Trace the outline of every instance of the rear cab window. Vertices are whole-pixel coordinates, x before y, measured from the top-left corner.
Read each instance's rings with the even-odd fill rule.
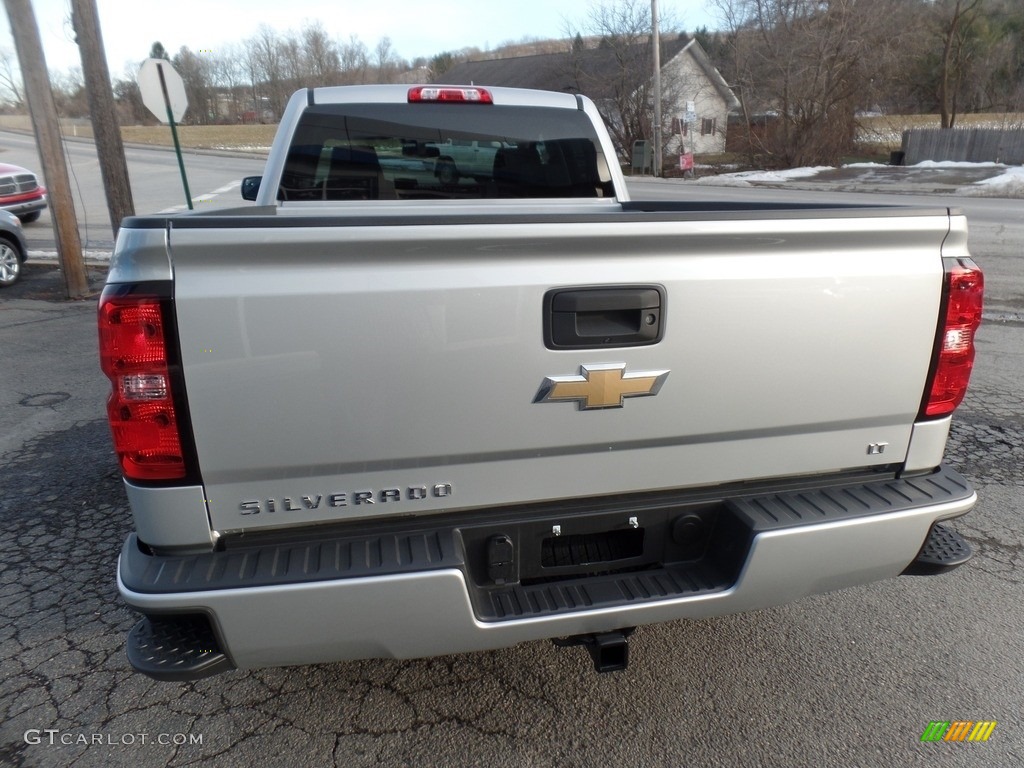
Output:
[[[561,108],[466,104],[374,104],[314,105],[305,110],[292,139],[277,196],[280,201],[527,198],[587,198],[614,197],[614,190],[607,163],[589,117],[581,111]]]

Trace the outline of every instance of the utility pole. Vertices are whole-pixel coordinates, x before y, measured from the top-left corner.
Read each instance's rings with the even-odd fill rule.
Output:
[[[25,94],[31,116],[49,197],[54,231],[68,298],[72,299],[85,298],[89,291],[71,188],[61,144],[57,114],[51,91],[47,68],[36,21],[30,0],[4,0],[25,86]]]
[[[113,235],[116,239],[121,221],[126,217],[135,215],[129,177],[104,48],[95,0],[72,0],[72,21],[79,47],[94,136],[105,192]]]
[[[659,18],[657,0],[652,0],[651,4],[652,8],[653,72],[654,108],[654,115],[653,138],[654,147],[653,158],[653,175],[659,178],[662,174],[662,120],[661,97],[660,44]]]

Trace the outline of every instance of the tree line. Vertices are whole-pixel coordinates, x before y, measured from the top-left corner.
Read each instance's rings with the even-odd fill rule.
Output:
[[[409,60],[402,57],[387,36],[370,47],[354,34],[343,40],[332,37],[320,21],[306,23],[299,31],[280,32],[263,24],[253,37],[219,51],[196,51],[183,47],[172,55],[159,43],[154,44],[149,57],[168,59],[183,79],[190,106],[188,121],[197,124],[275,122],[292,93],[301,87],[426,81],[462,60],[487,54],[474,47]],[[112,84],[122,112],[121,121],[133,123],[149,121],[150,117],[142,104],[134,73]],[[501,49],[507,56],[521,44],[507,43]]]
[[[851,147],[858,113],[938,114],[942,128],[955,127],[963,114],[982,112],[1012,113],[1024,111],[1024,5],[1018,0],[714,0],[725,22],[724,31],[713,33],[702,30],[698,37],[742,101],[744,123],[750,132],[752,149],[789,166],[832,164]]]
[[[220,50],[192,50],[186,46],[171,55],[158,43],[154,44],[149,57],[169,59],[183,80],[190,106],[188,120],[197,124],[244,122],[273,122],[281,113],[291,93],[299,87],[392,82],[404,73],[426,64],[421,60],[408,62],[397,54],[389,38],[384,37],[371,49],[354,34],[345,40],[333,39],[321,22],[311,22],[298,31],[280,32],[264,25],[250,38]],[[122,119],[133,123],[148,120],[133,76],[115,80],[114,91],[124,113]]]
[[[263,24],[252,37],[216,50],[193,49],[185,45],[174,53],[156,41],[147,56],[170,61],[183,79],[190,106],[186,121],[197,124],[229,123],[246,121],[269,122],[278,117],[291,93],[299,87],[396,82],[444,70],[460,60],[487,54],[474,47],[409,60],[402,57],[387,36],[371,47],[354,34],[345,39],[334,38],[320,21],[308,23],[300,29],[281,32]],[[73,67],[64,72],[51,72],[51,84],[58,110],[62,117],[87,117],[88,109],[80,67]],[[112,86],[122,124],[150,123],[153,119],[143,105],[136,84],[137,64],[113,79]],[[11,50],[0,50],[0,108],[15,112],[25,106],[16,58]],[[516,43],[507,43],[502,50],[516,51]],[[144,51],[139,55],[139,64],[147,55]]]

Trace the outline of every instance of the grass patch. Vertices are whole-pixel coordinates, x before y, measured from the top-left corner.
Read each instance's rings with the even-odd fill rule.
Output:
[[[200,149],[232,149],[260,151],[269,147],[277,130],[277,125],[254,125],[196,126],[184,125],[177,128],[181,147]],[[123,141],[127,142],[160,146],[173,146],[173,140],[169,126],[126,126],[121,129]]]

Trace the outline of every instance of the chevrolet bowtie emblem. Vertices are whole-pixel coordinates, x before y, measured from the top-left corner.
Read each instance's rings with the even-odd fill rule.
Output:
[[[545,378],[534,402],[577,402],[579,410],[623,407],[624,398],[656,395],[664,383],[670,371],[643,371],[626,373],[626,364],[580,365],[580,375],[556,376]]]

